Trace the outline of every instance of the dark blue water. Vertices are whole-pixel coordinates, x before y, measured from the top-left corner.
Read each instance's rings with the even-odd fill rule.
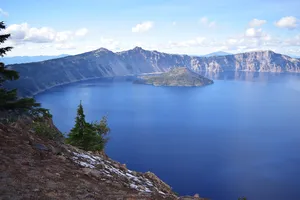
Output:
[[[246,196],[251,200],[300,200],[300,76],[288,74],[244,73],[227,73],[225,74],[205,74],[215,80],[215,84],[200,88],[157,87],[145,85],[136,85],[127,80],[92,80],[55,88],[39,95],[35,98],[45,107],[49,108],[54,116],[54,122],[61,131],[66,132],[70,130],[73,125],[78,103],[82,99],[87,121],[98,120],[107,113],[111,130],[111,139],[106,149],[108,155],[122,163],[126,163],[129,168],[139,171],[152,171],[173,187],[174,190],[182,195],[199,193],[202,197],[208,197],[214,200],[235,200],[240,196]]]

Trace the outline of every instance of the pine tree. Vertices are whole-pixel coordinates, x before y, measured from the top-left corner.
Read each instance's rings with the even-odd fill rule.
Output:
[[[81,102],[81,100],[77,110],[77,114],[75,120],[75,125],[71,130],[67,139],[67,142],[72,145],[76,146],[80,148],[84,148],[84,143],[83,145],[84,137],[84,133],[86,130],[87,123],[86,123],[85,119],[85,115],[83,109],[83,107]]]
[[[5,63],[0,62],[0,86],[2,86],[4,81],[9,80],[15,80],[19,78],[19,74],[16,71],[7,69],[4,64]],[[2,47],[4,48],[0,48],[0,56],[3,57],[6,53],[12,49],[12,47]],[[0,44],[4,43],[10,36],[10,34],[4,34],[0,35]],[[3,21],[1,22],[0,23],[0,32],[1,30],[1,29],[5,29],[5,25]]]
[[[44,116],[51,117],[48,110],[46,109],[40,108],[40,104],[36,102],[33,98],[18,98],[17,93],[17,89],[8,90],[3,87],[5,81],[13,81],[18,79],[20,74],[16,71],[11,69],[6,68],[4,63],[0,62],[0,110],[16,110],[30,113],[38,116],[41,114]],[[2,47],[4,48],[0,48],[0,56],[3,57],[6,53],[12,49],[12,47]],[[0,37],[0,44],[4,43],[10,36],[10,34],[1,34]],[[2,20],[0,23],[0,32],[2,31],[1,30],[7,28]]]
[[[100,123],[95,122],[91,123],[87,123],[85,119],[85,115],[83,109],[82,103],[80,101],[80,103],[77,110],[77,114],[75,120],[75,125],[71,130],[66,141],[68,143],[74,146],[76,146],[82,149],[90,151],[102,151],[104,148],[108,140],[107,135],[110,131],[110,130],[107,124],[107,118],[103,117]]]
[[[0,108],[3,108],[6,102],[8,101],[15,100],[16,96],[16,90],[14,90],[8,91],[3,88],[3,83],[7,80],[15,80],[19,78],[19,74],[16,71],[7,69],[4,64],[5,63],[0,62]],[[12,49],[12,47],[2,47],[4,48],[0,48],[0,56],[3,57],[6,53]],[[0,35],[0,44],[4,43],[10,36],[10,34],[4,34]],[[4,21],[0,22],[0,31],[5,28]]]

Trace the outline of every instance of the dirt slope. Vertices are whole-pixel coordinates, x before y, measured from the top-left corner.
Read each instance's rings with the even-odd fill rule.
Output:
[[[29,199],[27,200],[41,199],[45,200],[50,199],[89,199],[110,200],[114,199],[118,200],[153,199],[194,199],[203,200],[202,198],[194,197],[178,197],[172,192],[171,188],[154,174],[150,172],[144,173],[135,172],[127,169],[126,166],[110,159],[104,153],[100,154],[93,154],[90,152],[85,152],[65,144],[44,138],[35,134],[30,125],[33,121],[29,118],[23,118],[9,125],[0,123],[0,199],[6,200]]]

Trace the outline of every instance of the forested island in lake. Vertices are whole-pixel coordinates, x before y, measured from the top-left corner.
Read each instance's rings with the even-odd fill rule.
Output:
[[[151,75],[139,76],[137,80],[134,81],[134,83],[139,84],[147,84],[157,86],[181,86],[185,87],[202,86],[213,84],[213,81],[200,75],[200,74],[196,73],[189,69],[185,67],[178,67],[172,69],[168,72],[154,75]]]

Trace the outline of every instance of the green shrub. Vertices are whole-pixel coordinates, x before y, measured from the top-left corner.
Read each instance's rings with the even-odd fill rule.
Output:
[[[34,132],[36,134],[43,137],[53,140],[61,140],[63,139],[63,135],[57,130],[55,128],[51,127],[51,125],[46,122],[40,121],[36,121],[32,123],[32,129]]]
[[[174,193],[176,196],[180,196],[179,193],[174,191]]]
[[[95,122],[89,123],[85,121],[85,117],[83,109],[81,102],[80,103],[78,107],[75,125],[72,129],[68,135],[68,137],[66,140],[67,143],[87,151],[102,151],[104,148],[108,140],[107,135],[110,131],[110,129],[107,124],[107,117],[103,117],[100,122]]]

